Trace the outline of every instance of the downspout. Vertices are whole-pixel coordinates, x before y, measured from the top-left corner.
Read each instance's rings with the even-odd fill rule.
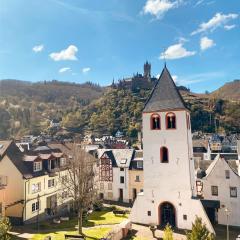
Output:
[[[26,220],[26,194],[27,196],[26,191],[26,183],[30,182],[28,181],[30,180],[25,180],[24,186],[25,184],[24,191],[24,208],[23,213],[24,211],[24,215],[23,219]]]

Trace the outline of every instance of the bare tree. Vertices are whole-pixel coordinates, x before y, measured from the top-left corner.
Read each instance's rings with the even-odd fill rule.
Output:
[[[82,229],[83,216],[83,212],[88,210],[92,205],[96,198],[97,192],[94,183],[96,179],[96,166],[97,160],[83,149],[82,149],[80,144],[73,144],[72,151],[67,157],[67,170],[63,175],[62,171],[60,177],[63,191],[67,192],[68,197],[72,199],[73,203],[74,209],[78,216],[78,228],[79,234],[83,234]]]

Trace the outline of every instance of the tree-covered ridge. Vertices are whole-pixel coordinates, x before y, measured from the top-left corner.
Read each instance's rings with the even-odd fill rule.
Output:
[[[54,80],[49,82],[43,81],[45,82],[34,83],[15,80],[0,80],[0,139],[2,139],[21,136],[25,134],[39,134],[42,130],[46,130],[49,126],[50,119],[57,119],[61,121],[62,116],[63,116],[68,112],[76,111],[74,110],[87,105],[92,101],[99,98],[106,89],[91,83],[80,84],[59,82]]]
[[[142,112],[144,103],[149,95],[150,91],[145,90],[141,90],[138,92],[133,92],[129,90],[109,89],[103,96],[86,107],[75,112],[71,112],[66,114],[63,119],[63,125],[68,128],[74,126],[81,131],[87,130],[97,135],[108,134],[114,134],[118,129],[124,132],[128,137],[137,137],[137,132],[141,130]],[[193,131],[214,132],[240,132],[240,122],[236,120],[240,117],[240,103],[220,99],[216,99],[206,96],[199,96],[188,91],[181,91],[182,94],[187,106],[191,112],[192,129]]]
[[[127,89],[110,88],[104,88],[88,83],[82,85],[76,84],[63,83],[55,81],[32,84],[16,81],[10,81],[10,84],[6,86],[0,80],[0,138],[19,137],[25,134],[38,134],[42,131],[49,132],[50,119],[58,119],[63,127],[70,131],[84,134],[87,132],[97,135],[110,134],[115,134],[118,130],[123,131],[126,136],[136,138],[138,133],[141,129],[142,113],[143,107],[146,100],[150,93],[150,90],[131,91]],[[183,87],[179,87],[181,93],[191,113],[192,131],[200,130],[204,132],[240,132],[240,104],[238,101],[224,100],[208,94],[201,95],[192,93],[187,89]]]

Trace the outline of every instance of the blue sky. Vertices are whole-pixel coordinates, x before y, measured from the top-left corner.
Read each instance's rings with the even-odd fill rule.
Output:
[[[240,78],[240,1],[232,0],[227,1],[219,0],[99,0],[46,0],[42,1],[30,0],[0,0],[0,79],[11,78],[32,81],[39,81],[57,79],[62,81],[79,82],[91,81],[103,85],[111,84],[113,77],[116,81],[120,78],[130,76],[134,73],[143,71],[143,64],[146,59],[152,63],[152,74],[156,75],[161,72],[164,62],[163,58],[166,58],[168,68],[178,84],[185,85],[195,92],[201,92],[214,90],[228,81]]]

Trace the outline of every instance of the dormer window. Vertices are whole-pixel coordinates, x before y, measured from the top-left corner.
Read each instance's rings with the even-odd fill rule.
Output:
[[[43,170],[42,169],[42,162],[40,161],[38,162],[34,162],[33,165],[33,171],[36,172]]]
[[[160,130],[160,116],[157,114],[152,114],[151,117],[151,129],[154,130]]]
[[[164,147],[161,147],[160,152],[160,159],[161,163],[168,163],[169,161],[169,157],[168,148]]]
[[[167,113],[166,116],[166,129],[176,129],[176,115],[173,113]]]

